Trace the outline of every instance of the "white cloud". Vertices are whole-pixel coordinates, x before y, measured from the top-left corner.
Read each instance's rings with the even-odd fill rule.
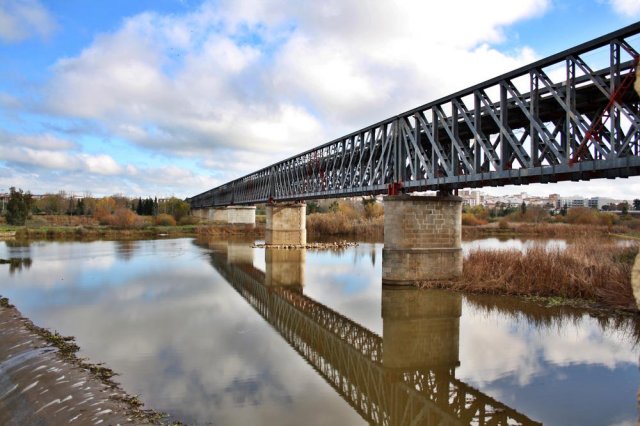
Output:
[[[634,17],[640,15],[640,0],[610,0],[610,3],[616,13],[630,17]]]
[[[257,1],[206,3],[190,14],[165,16],[149,12],[127,19],[115,33],[101,35],[77,56],[61,59],[52,67],[53,75],[45,94],[48,110],[58,116],[94,120],[114,135],[171,156],[196,157],[209,164],[228,163],[219,172],[230,179],[322,143],[337,136],[532,60],[536,55],[527,47],[508,55],[489,46],[504,39],[503,28],[519,20],[544,13],[548,6],[548,0],[506,1],[425,4],[419,0],[401,6],[391,3],[369,3],[366,8],[354,0],[307,5],[274,0],[266,2]],[[232,166],[227,157],[254,157]],[[452,31],[449,23],[455,21],[465,31]],[[469,13],[459,14],[462,7]]]
[[[73,148],[77,145],[71,141],[59,138],[49,134],[43,134],[41,135],[20,135],[14,137],[14,142],[19,146],[39,149],[56,150],[64,150]],[[9,135],[0,133],[0,136],[10,137]]]
[[[91,155],[83,154],[78,157],[83,160],[84,166],[88,172],[103,175],[115,175],[124,172],[124,168],[117,164],[115,160],[109,156],[104,154],[100,155],[93,156]]]
[[[98,196],[119,193],[144,196],[151,194],[163,195],[178,194],[182,196],[190,195],[194,188],[206,188],[223,182],[199,175],[191,170],[175,166],[157,167],[139,167],[132,164],[121,164],[108,154],[91,154],[82,152],[76,144],[49,134],[29,135],[15,135],[0,131],[0,161],[8,166],[0,169],[0,188],[14,186],[26,189],[38,194],[63,190],[73,193],[88,191]]]
[[[7,43],[13,43],[22,41],[33,36],[47,37],[55,30],[56,26],[54,19],[45,7],[37,0],[3,0],[0,4],[0,41]]]

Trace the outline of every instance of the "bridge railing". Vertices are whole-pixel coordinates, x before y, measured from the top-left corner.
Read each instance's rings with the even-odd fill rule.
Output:
[[[633,44],[640,31],[640,22],[375,124],[195,196],[188,200],[194,208],[260,203],[272,200],[287,201],[386,193],[391,184],[409,191],[426,190],[452,190],[457,188],[620,177],[640,174],[640,118],[637,95],[628,83],[633,80],[638,53]],[[602,68],[603,56],[608,64]]]

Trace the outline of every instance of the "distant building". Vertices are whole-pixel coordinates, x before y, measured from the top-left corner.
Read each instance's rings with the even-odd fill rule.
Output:
[[[556,208],[559,209],[563,208],[565,205],[569,208],[584,207],[588,206],[588,200],[582,197],[560,197],[556,203]]]
[[[611,204],[616,204],[616,201],[614,199],[602,197],[593,197],[588,200],[588,207],[593,208],[600,210],[602,210],[604,206],[607,206]]]
[[[8,193],[4,193],[0,194],[0,214],[4,214],[6,208],[6,204],[8,203],[10,196],[10,194]]]
[[[478,206],[483,204],[484,198],[480,191],[470,190],[459,190],[458,194],[463,200],[463,205],[466,205],[472,207]]]

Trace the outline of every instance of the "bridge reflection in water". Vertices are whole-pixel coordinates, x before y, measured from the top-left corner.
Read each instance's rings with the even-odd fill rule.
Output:
[[[253,267],[253,250],[249,244],[217,241],[208,243],[211,252],[211,263],[225,279],[336,391],[368,423],[386,425],[425,424],[430,425],[527,425],[540,424],[456,378],[455,370],[459,363],[459,321],[461,314],[461,295],[441,292],[435,300],[432,292],[413,289],[382,288],[383,338],[328,307],[303,295],[306,250],[265,249],[266,272]]]

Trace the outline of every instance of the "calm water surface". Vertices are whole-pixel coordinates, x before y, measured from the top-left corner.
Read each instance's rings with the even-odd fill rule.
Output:
[[[24,245],[0,241],[0,258],[29,258],[20,266],[0,265],[0,292],[37,324],[76,337],[82,353],[94,362],[104,362],[119,374],[118,379],[129,393],[138,394],[148,407],[169,413],[173,418],[191,424],[405,424],[413,420],[426,424],[443,419],[454,424],[485,416],[527,424],[534,422],[555,425],[635,425],[638,419],[636,403],[640,327],[636,321],[595,318],[576,310],[540,308],[507,298],[463,296],[449,293],[382,289],[381,282],[382,245],[365,243],[342,251],[283,251],[252,248],[250,243],[177,239],[123,242],[35,242]],[[481,247],[526,249],[529,243],[517,240],[501,241],[490,239],[465,243],[465,249]],[[550,246],[564,245],[564,241],[549,241]]]

